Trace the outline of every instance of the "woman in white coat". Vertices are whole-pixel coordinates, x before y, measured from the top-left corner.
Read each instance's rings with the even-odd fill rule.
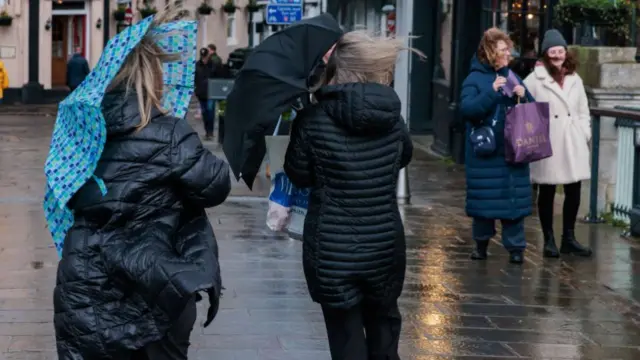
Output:
[[[545,242],[543,253],[544,257],[558,258],[561,253],[589,257],[592,253],[591,249],[582,245],[576,240],[574,231],[578,209],[580,205],[581,181],[590,179],[590,153],[589,142],[591,138],[590,116],[588,102],[582,80],[576,72],[577,61],[567,50],[567,43],[559,31],[552,29],[545,33],[541,48],[542,57],[531,74],[523,81],[535,100],[541,102],[548,102],[550,106],[550,138],[554,155],[549,158],[529,164],[532,182],[539,185],[538,202],[538,211]],[[565,196],[563,208],[563,223],[562,242],[559,252],[556,244],[553,229],[554,198],[557,185],[563,185]]]

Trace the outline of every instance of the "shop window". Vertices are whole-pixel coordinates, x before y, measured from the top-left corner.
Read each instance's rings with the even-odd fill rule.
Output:
[[[640,28],[637,32],[636,41],[636,46],[637,48],[636,59],[639,63],[640,61]]]
[[[453,0],[439,0],[438,14],[438,26],[437,48],[439,51],[435,66],[434,74],[434,78],[442,80],[449,84],[451,80],[452,47],[453,33]]]
[[[52,35],[52,58],[65,58],[66,54],[65,53],[65,36],[64,27],[57,23],[53,25],[51,31]]]
[[[85,2],[83,1],[54,1],[52,4],[52,10],[84,10],[85,8]]]
[[[532,71],[538,56],[543,33],[546,28],[546,17],[549,0],[483,0],[483,20],[485,29],[491,27],[497,27],[509,34],[514,44],[513,53],[513,60],[511,65],[512,69],[522,77],[525,77]]]

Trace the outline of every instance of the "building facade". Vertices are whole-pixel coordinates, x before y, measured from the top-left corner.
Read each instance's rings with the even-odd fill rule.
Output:
[[[332,14],[346,31],[357,30],[365,30],[370,33],[376,35],[385,35],[387,36],[395,34],[396,18],[396,0],[324,0],[326,3],[326,11]]]
[[[532,71],[538,56],[544,33],[554,26],[554,8],[560,0],[482,0],[472,1],[456,0],[420,1],[414,0],[414,14],[433,14],[430,25],[415,19],[413,23],[415,35],[425,35],[416,41],[416,46],[435,60],[433,62],[415,63],[411,71],[412,89],[418,88],[411,96],[414,105],[411,110],[412,131],[419,133],[431,132],[434,136],[433,150],[442,155],[451,156],[459,163],[464,161],[465,125],[459,115],[458,108],[461,85],[468,72],[470,61],[475,52],[483,32],[490,27],[497,27],[509,34],[514,43],[512,70],[524,78]],[[629,25],[631,36],[622,43],[604,35],[605,28],[590,28],[588,32],[591,39],[586,39],[580,33],[581,29],[567,28],[560,28],[570,44],[582,44],[604,46],[634,46],[636,29],[636,17],[634,13]],[[426,98],[431,101],[419,101]]]
[[[434,61],[417,65],[423,68],[413,72],[413,76],[420,76],[420,85],[428,89],[423,96],[430,100],[412,110],[412,130],[417,133],[432,133],[434,137],[433,151],[443,155],[452,156],[458,163],[463,161],[465,137],[465,124],[458,111],[462,83],[468,73],[471,59],[475,53],[483,32],[490,27],[497,27],[509,34],[514,43],[512,69],[522,77],[528,75],[535,65],[544,32],[552,27],[553,9],[558,0],[480,0],[471,2],[456,0],[431,1],[431,9],[421,9],[433,13],[433,26],[424,26],[414,21],[414,29],[419,33],[428,34],[418,47],[426,52]],[[415,24],[421,28],[415,29]]]
[[[10,78],[10,87],[5,93],[5,102],[39,103],[59,101],[67,93],[66,84],[66,65],[69,58],[78,47],[93,68],[96,64],[107,41],[126,26],[126,21],[117,21],[113,12],[120,7],[130,8],[133,23],[140,20],[141,0],[90,0],[40,0],[20,1],[0,0],[0,6],[12,19],[11,23],[0,27],[0,58],[4,63]],[[225,0],[212,0],[208,3],[215,9],[210,15],[205,16],[198,14],[197,9],[202,0],[183,0],[182,5],[189,13],[189,17],[199,20],[198,46],[205,46],[211,43],[215,44],[221,57],[225,59],[230,52],[239,47],[246,47],[249,39],[249,15],[245,8],[247,0],[236,1],[237,11],[231,14],[225,13],[221,8]],[[163,0],[158,0],[151,5],[159,9],[167,3]]]
[[[544,32],[553,26],[554,8],[558,0],[344,0],[331,0],[328,8],[348,30],[365,28],[374,32],[389,25],[388,16],[392,14],[397,25],[396,34],[406,40],[408,46],[418,49],[427,56],[423,61],[414,55],[403,54],[399,60],[396,70],[395,84],[396,90],[403,101],[403,113],[413,134],[432,134],[434,139],[432,150],[440,154],[453,157],[458,163],[463,161],[465,125],[458,112],[462,81],[467,76],[471,59],[476,51],[483,32],[490,27],[498,27],[510,35],[514,43],[512,70],[524,78],[535,64]],[[570,43],[578,42],[580,37],[574,29],[561,29]],[[640,49],[640,34],[632,28],[631,37],[636,37]]]

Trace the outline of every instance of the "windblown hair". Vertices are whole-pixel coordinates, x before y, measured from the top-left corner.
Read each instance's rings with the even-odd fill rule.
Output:
[[[569,75],[574,74],[579,64],[577,59],[572,52],[566,50],[566,57],[561,69],[559,69],[552,64],[549,56],[548,51],[544,53],[541,59],[542,62],[551,77],[557,82],[561,83],[561,80],[564,75]]]
[[[331,83],[335,84],[359,82],[363,83],[370,82],[390,85],[393,81],[396,62],[401,51],[406,50],[414,53],[424,59],[423,52],[405,46],[402,39],[383,37],[374,37],[362,31],[352,31],[344,34],[336,44],[332,54],[329,58],[325,75],[324,84]]]
[[[513,43],[508,34],[499,29],[494,27],[489,29],[484,33],[477,50],[477,57],[480,62],[496,67],[497,59],[499,55],[497,45],[499,41],[504,41],[510,49],[513,47]]]
[[[165,53],[157,44],[158,38],[149,32],[131,52],[127,57],[120,70],[110,85],[110,89],[121,87],[128,93],[132,92],[136,94],[139,105],[140,117],[140,123],[137,127],[138,131],[142,129],[149,123],[153,107],[165,113],[166,111],[162,108],[163,86],[163,63],[177,61],[181,55]],[[155,15],[150,27],[153,28],[179,19],[182,12],[174,5],[169,5]]]

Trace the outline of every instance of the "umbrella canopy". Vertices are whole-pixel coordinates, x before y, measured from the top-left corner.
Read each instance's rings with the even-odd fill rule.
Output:
[[[147,34],[151,35],[159,47],[169,54],[179,55],[174,61],[163,64],[163,108],[169,111],[174,117],[185,118],[193,91],[196,53],[197,23],[193,21],[176,21],[153,26],[153,17],[149,17],[127,28],[109,41],[96,66],[79,87],[60,103],[49,152],[45,165],[46,184],[44,204],[45,217],[56,248],[61,257],[64,239],[74,220],[73,213],[66,205],[76,192],[89,180],[94,179],[104,194],[107,190],[102,181],[93,174],[102,153],[106,139],[106,124],[102,113],[101,104],[108,87],[131,52]]]
[[[236,178],[242,178],[251,189],[266,152],[265,135],[271,135],[280,115],[299,98],[306,98],[308,91],[307,80],[316,66],[321,62],[324,55],[339,39],[343,33],[339,25],[331,15],[323,14],[316,17],[303,20],[269,37],[254,49],[239,73],[232,90],[227,99],[225,119],[225,134],[223,149]]]

